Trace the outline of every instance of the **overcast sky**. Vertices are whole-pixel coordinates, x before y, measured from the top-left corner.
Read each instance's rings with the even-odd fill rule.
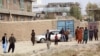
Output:
[[[100,5],[100,0],[37,0],[37,4],[44,4],[44,5],[49,3],[56,2],[79,2],[80,4],[81,9],[82,13],[82,14],[86,14],[85,10],[87,3],[92,2],[90,3],[95,3]]]

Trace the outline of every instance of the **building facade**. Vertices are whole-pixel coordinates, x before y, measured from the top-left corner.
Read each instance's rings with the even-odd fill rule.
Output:
[[[33,10],[39,10],[39,11],[36,12],[36,11],[35,11],[35,13],[40,13],[40,14],[42,13],[45,14],[46,16],[45,16],[46,18],[53,18],[53,19],[58,17],[67,16],[69,15],[70,9],[72,6],[79,6],[79,3],[76,2],[76,3],[73,3],[73,2],[53,2],[53,3],[48,3],[47,5],[43,5],[43,6],[38,5],[37,7],[34,8],[34,6],[33,6]],[[40,9],[40,10],[39,9]]]
[[[69,16],[70,15],[69,11],[70,13],[70,8],[73,6],[79,6],[79,3],[67,2],[63,3],[65,2],[61,3],[49,3],[44,10],[46,10],[44,12],[51,15],[53,14],[55,18],[61,17],[59,18],[61,18],[65,17],[66,18],[65,16]]]
[[[100,9],[98,8],[93,8],[95,9],[90,9],[87,11],[92,12],[93,12],[94,16],[93,14],[93,20],[96,21],[100,21]]]
[[[34,18],[34,13],[32,13],[32,4],[33,0],[0,0],[0,21],[24,21],[33,20]]]

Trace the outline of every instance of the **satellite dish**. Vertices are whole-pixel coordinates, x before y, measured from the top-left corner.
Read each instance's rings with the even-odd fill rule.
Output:
[[[64,12],[62,15],[62,16],[66,16],[68,14]]]

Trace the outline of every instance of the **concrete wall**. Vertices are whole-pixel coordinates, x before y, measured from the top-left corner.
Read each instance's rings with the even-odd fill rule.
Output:
[[[27,21],[21,22],[0,22],[0,41],[4,33],[7,33],[8,39],[12,32],[14,34],[17,40],[30,40],[31,36],[31,30],[34,29],[36,33],[37,34],[41,34],[45,32],[47,28],[48,29],[55,29],[56,27],[56,20],[39,20],[41,21],[36,20],[38,21],[33,21],[29,22],[31,21],[27,22],[29,21],[25,22]]]
[[[0,39],[1,41],[1,37],[2,37],[4,33],[7,33],[8,38],[9,38],[11,33],[13,33],[17,39],[18,40],[30,40],[31,36],[31,30],[34,29],[36,33],[36,35],[45,33],[47,29],[57,29],[57,20],[38,20],[34,21],[20,21],[6,22],[0,22]],[[75,20],[75,25],[78,25],[79,23],[80,22],[76,22]]]
[[[19,21],[5,22],[0,22],[0,41],[4,33],[7,33],[8,39],[10,36],[12,32],[15,36],[17,40],[30,40],[31,36],[31,30],[34,29],[36,33],[36,35],[45,33],[47,29],[56,29],[57,27],[57,20],[38,20],[34,21]],[[87,26],[88,23],[86,22],[82,22],[75,20],[74,21],[75,25],[74,23],[75,30],[77,26],[82,26],[83,27]],[[72,19],[67,19],[70,20]],[[100,23],[100,22],[99,21],[99,23]],[[99,26],[100,28],[100,25]]]

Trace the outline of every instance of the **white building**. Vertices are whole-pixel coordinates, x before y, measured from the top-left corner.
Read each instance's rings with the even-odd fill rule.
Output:
[[[42,0],[37,0],[37,2],[33,3],[33,7],[32,8],[34,9],[32,9],[34,13],[39,13],[40,15],[43,11],[45,14],[45,15],[49,15],[51,17],[55,18],[57,16],[64,16],[69,15],[70,10],[71,6],[75,5],[78,6],[80,5],[78,3],[68,2],[55,2],[46,4],[42,4]]]

